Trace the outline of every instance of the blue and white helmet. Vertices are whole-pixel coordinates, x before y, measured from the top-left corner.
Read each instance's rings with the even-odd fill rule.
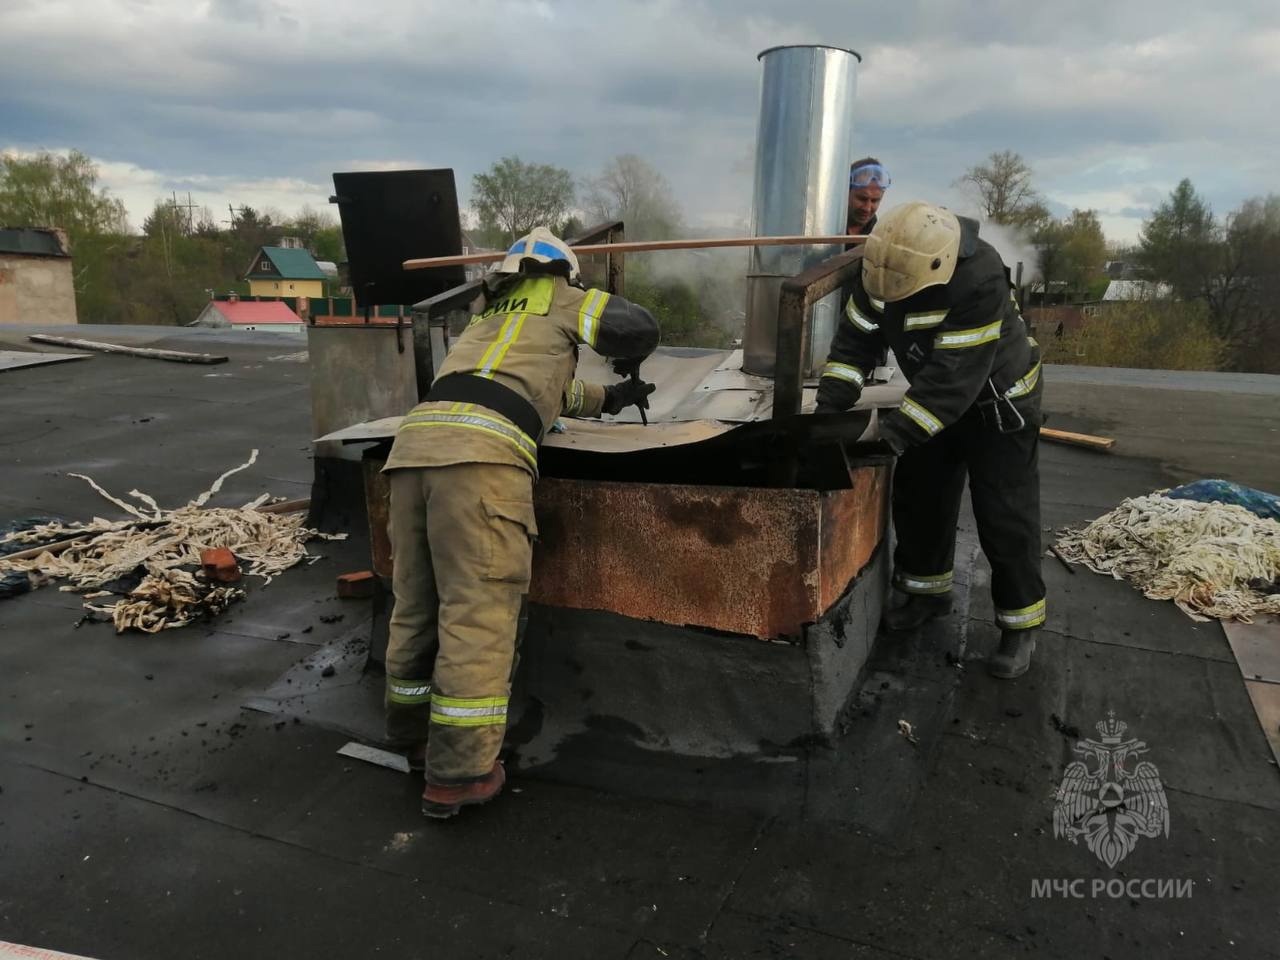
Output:
[[[496,269],[496,273],[511,274],[521,273],[525,264],[530,261],[541,264],[550,264],[560,262],[567,264],[569,282],[577,282],[579,274],[579,263],[571,248],[545,227],[535,227],[529,234],[515,241]]]

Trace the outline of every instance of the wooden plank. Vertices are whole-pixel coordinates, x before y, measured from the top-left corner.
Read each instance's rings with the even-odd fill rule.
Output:
[[[1235,621],[1223,621],[1222,626],[1228,642],[1245,679],[1280,684],[1280,617],[1262,615],[1252,624]]]
[[[217,364],[226,362],[229,357],[207,354],[192,353],[151,348],[131,347],[115,344],[41,334],[28,336],[29,341],[108,353],[112,353],[177,362],[200,364]]]
[[[1280,765],[1280,685],[1264,681],[1246,680],[1245,685],[1255,710],[1258,719],[1276,762]]]
[[[729,247],[825,245],[857,243],[866,239],[865,235],[838,235],[834,236],[789,236],[713,238],[649,241],[632,241],[610,244],[583,244],[571,248],[577,255],[699,249]],[[486,252],[472,254],[405,260],[402,267],[407,270],[496,262],[505,258],[506,252]]]
[[[1114,438],[1110,438],[1058,430],[1042,427],[1039,432],[1043,439],[1100,451],[1110,450],[1115,444]]]

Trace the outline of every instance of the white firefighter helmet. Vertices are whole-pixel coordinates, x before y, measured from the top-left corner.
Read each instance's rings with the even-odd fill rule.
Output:
[[[579,273],[579,263],[571,248],[545,227],[535,227],[529,234],[515,241],[496,269],[496,273],[513,274],[522,272],[522,268],[528,261],[548,265],[562,262],[567,265],[567,279],[571,282],[577,281]]]
[[[926,202],[914,201],[894,207],[879,219],[865,243],[862,272],[864,288],[871,297],[889,302],[902,300],[927,287],[948,283],[953,276],[960,248],[961,228],[958,218],[948,210]]]

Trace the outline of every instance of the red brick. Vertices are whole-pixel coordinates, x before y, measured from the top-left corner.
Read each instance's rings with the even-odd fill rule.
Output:
[[[360,599],[372,597],[374,590],[374,575],[372,571],[366,570],[340,575],[337,579],[337,593],[340,598],[356,598]]]
[[[226,583],[238,581],[241,577],[241,572],[235,557],[228,548],[223,547],[202,550],[200,559],[203,570],[208,579]]]

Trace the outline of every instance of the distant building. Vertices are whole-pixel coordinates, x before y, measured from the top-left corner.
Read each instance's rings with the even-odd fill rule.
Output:
[[[211,300],[203,309],[197,318],[190,326],[195,326],[252,331],[289,332],[303,332],[306,323],[284,303],[278,300],[258,301],[228,300]]]
[[[270,297],[321,297],[325,296],[324,283],[326,276],[310,253],[306,249],[272,246],[263,246],[258,252],[242,278],[249,282],[251,296]]]
[[[78,323],[70,246],[65,233],[60,229],[0,227],[0,325],[73,324]]]
[[[1132,261],[1120,260],[1111,260],[1105,262],[1104,271],[1109,278],[1115,280],[1130,280],[1138,278],[1138,264]]]
[[[1103,294],[1101,302],[1144,301],[1169,299],[1174,291],[1169,283],[1141,280],[1128,279],[1126,280],[1112,280]]]
[[[1028,287],[1028,304],[1033,303],[1042,307],[1065,304],[1070,297],[1072,292],[1070,284],[1064,280],[1054,280],[1049,282],[1046,290],[1046,285],[1041,279],[1031,283]]]

